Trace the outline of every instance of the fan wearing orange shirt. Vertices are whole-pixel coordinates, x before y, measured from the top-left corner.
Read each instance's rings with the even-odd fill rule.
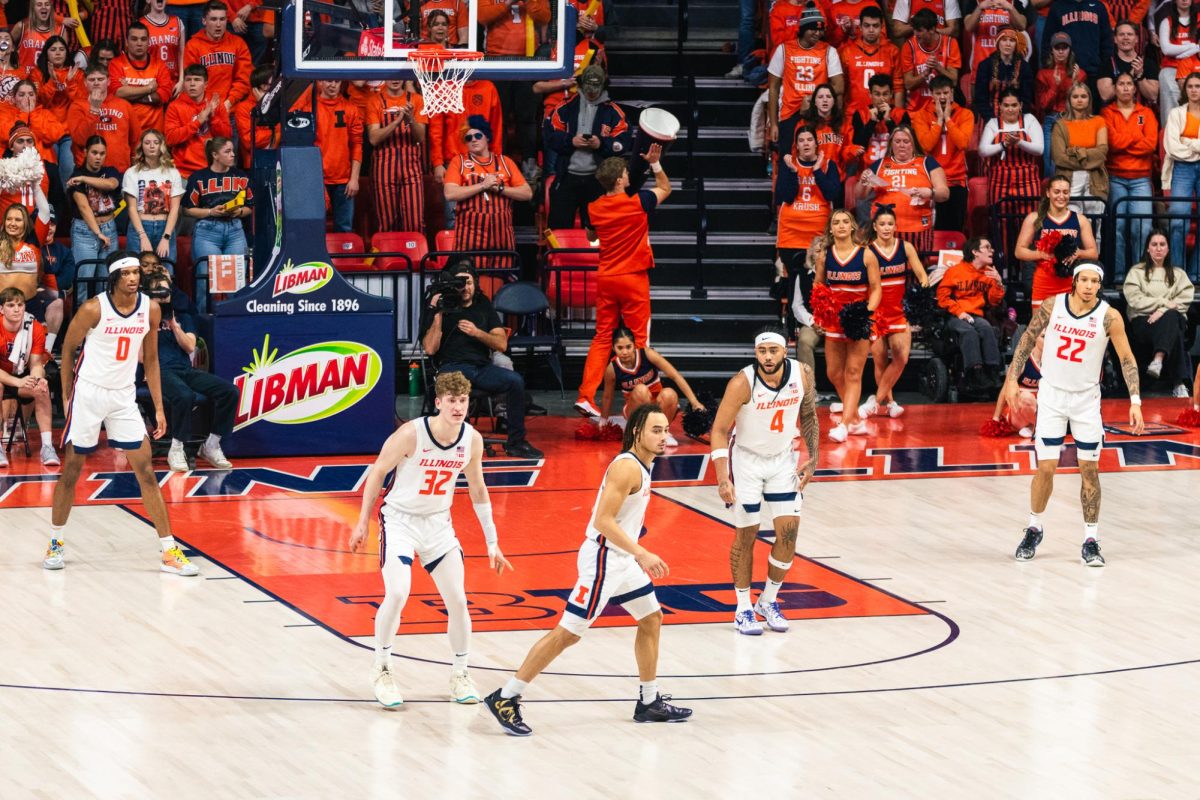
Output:
[[[609,157],[599,167],[595,176],[606,193],[587,206],[594,239],[600,240],[596,286],[596,329],[587,355],[575,409],[585,416],[598,418],[601,414],[594,403],[595,395],[601,384],[611,354],[612,336],[619,323],[634,332],[635,346],[641,349],[648,345],[651,315],[649,270],[655,265],[649,239],[649,214],[670,196],[671,190],[670,180],[660,164],[661,147],[655,143],[643,157],[654,175],[655,187],[630,193],[628,162],[621,157]]]
[[[180,18],[166,12],[166,0],[148,0],[145,14],[139,21],[146,26],[149,36],[149,55],[155,61],[163,64],[167,67],[173,85],[177,85],[182,72],[182,50],[185,44],[186,31]]]
[[[870,9],[878,9],[883,20],[884,6],[881,0],[831,0],[825,11],[831,33],[828,37],[830,42],[838,45],[861,37],[861,22],[863,13]]]
[[[900,53],[897,47],[883,36],[884,15],[878,6],[871,4],[864,8],[859,18],[859,31],[858,36],[842,44],[838,51],[845,77],[845,109],[848,116],[861,109],[867,109],[872,105],[870,82],[875,75],[886,75],[892,78],[895,93],[889,104],[895,106],[904,106],[904,87],[900,66]]]
[[[848,122],[850,147],[857,155],[855,160],[860,166],[873,164],[885,155],[892,131],[899,125],[911,125],[909,114],[903,107],[893,105],[895,97],[893,82],[886,74],[876,74],[869,79],[869,89],[872,102],[869,107],[857,110]],[[866,211],[860,215],[864,219],[870,216],[868,202]]]
[[[267,63],[255,68],[251,75],[251,94],[235,107],[233,123],[238,135],[239,147],[239,158],[244,169],[250,169],[252,165],[252,150],[278,146],[279,124],[265,124],[260,120],[257,125],[253,123],[258,103],[269,88],[274,74],[274,67]]]
[[[23,80],[14,87],[12,104],[0,104],[0,132],[9,132],[19,125],[27,127],[35,134],[37,147],[43,160],[52,165],[57,165],[59,156],[58,143],[69,135],[69,130],[52,112],[37,105],[38,88],[33,81]],[[68,166],[74,171],[73,158]]]
[[[772,141],[790,144],[794,139],[794,129],[812,94],[819,85],[829,83],[838,99],[842,96],[844,87],[841,63],[836,50],[822,40],[825,28],[824,19],[816,5],[810,3],[803,11],[799,25],[799,39],[779,45],[772,54],[769,65],[768,138]]]
[[[860,199],[869,199],[879,205],[888,205],[894,208],[897,218],[896,232],[923,253],[933,251],[934,203],[945,203],[949,196],[945,172],[935,159],[924,154],[911,127],[900,125],[893,130],[885,156],[860,175],[856,191]]]
[[[127,31],[125,53],[114,58],[108,65],[111,90],[116,97],[126,100],[133,106],[135,116],[141,129],[163,129],[165,121],[165,109],[173,87],[169,71],[165,64],[150,57],[149,49],[149,30],[141,21],[131,23]]]
[[[515,235],[512,218],[513,201],[529,201],[532,197],[532,190],[512,160],[490,149],[492,133],[486,119],[473,114],[464,127],[462,137],[468,152],[454,157],[445,178],[444,191],[446,199],[456,202],[455,250],[515,250]],[[477,266],[512,267],[511,259],[502,256],[476,257]]]
[[[36,64],[37,58],[49,37],[57,35],[66,38],[69,32],[79,27],[78,20],[54,13],[54,5],[52,0],[33,0],[29,7],[29,16],[12,27],[12,36],[17,46],[19,66],[31,67]]]
[[[423,0],[420,4],[421,24],[421,31],[424,32],[428,26],[428,17],[434,10],[444,12],[447,16],[449,24],[449,46],[466,46],[469,40],[469,10],[464,0]]]
[[[548,0],[479,0],[478,21],[486,30],[485,54],[490,57],[534,56],[527,43],[527,26],[540,27],[549,23],[551,16]],[[508,126],[511,147],[506,148],[500,130],[496,130],[495,149],[520,155],[524,159],[523,166],[525,173],[531,175],[536,172],[537,138],[540,115],[539,104],[529,81],[502,81],[497,86],[502,111]]]
[[[363,146],[363,119],[354,104],[342,96],[342,82],[337,80],[317,80],[318,95],[315,113],[316,133],[315,144],[322,154],[323,180],[333,221],[333,232],[351,232],[353,228],[354,199],[358,195]],[[305,93],[296,108],[311,109],[311,94]]]
[[[930,82],[939,75],[949,78],[953,84],[957,84],[962,61],[957,41],[937,31],[938,17],[926,7],[913,15],[911,22],[914,33],[901,47],[901,66],[909,110],[914,111],[928,104],[931,100]]]
[[[914,112],[911,117],[912,127],[923,150],[932,156],[942,167],[949,190],[949,202],[942,204],[936,216],[935,230],[963,231],[966,222],[967,190],[968,177],[966,155],[974,129],[975,121],[974,112],[954,102],[954,85],[948,78],[939,75],[929,84],[934,96],[932,103]]]
[[[249,80],[253,65],[248,47],[242,38],[228,32],[228,7],[219,0],[209,0],[204,7],[204,28],[189,38],[184,51],[183,65],[200,64],[208,69],[208,92],[219,95],[228,111],[250,93]]]
[[[84,144],[92,135],[102,136],[107,144],[106,164],[123,173],[130,165],[133,151],[141,135],[141,129],[134,114],[132,106],[125,100],[111,95],[109,91],[110,83],[107,67],[96,64],[86,68],[84,82],[89,94],[86,99],[72,105],[69,124],[77,168],[83,164],[85,151]]]
[[[489,81],[476,79],[466,82],[463,91],[463,112],[459,114],[443,113],[430,115],[427,132],[429,157],[434,181],[439,186],[444,184],[447,168],[456,155],[468,152],[462,136],[469,115],[479,115],[485,118],[495,137],[493,148],[499,153],[503,136],[503,114],[495,85]],[[454,202],[445,199],[446,227],[452,227],[454,218]]]
[[[369,104],[366,116],[367,135],[373,148],[371,165],[375,218],[378,231],[402,231],[423,232],[425,228],[425,206],[423,186],[424,160],[423,155],[428,119],[425,114],[422,96],[409,88],[404,80],[389,80]]]
[[[183,91],[168,107],[166,115],[166,140],[181,176],[185,180],[194,172],[206,168],[210,163],[205,147],[208,140],[214,137],[230,138],[232,134],[232,124],[219,95],[209,92],[207,70],[202,64],[191,64],[183,70]]]
[[[87,92],[83,82],[83,70],[69,62],[68,49],[64,38],[55,36],[49,40],[39,57],[38,66],[41,78],[38,98],[40,106],[53,112],[60,122],[67,123],[69,110],[72,103],[86,98]]]
[[[771,6],[768,22],[767,52],[772,54],[779,45],[797,40],[800,33],[800,19],[806,7],[810,4],[810,0],[779,0]],[[828,26],[831,17],[828,0],[811,0]],[[843,38],[842,29],[831,31],[831,35],[839,38],[827,38],[830,44],[837,45]]]

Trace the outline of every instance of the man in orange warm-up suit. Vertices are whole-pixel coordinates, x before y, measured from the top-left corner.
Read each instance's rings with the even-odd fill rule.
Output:
[[[598,418],[601,414],[593,402],[611,357],[613,332],[620,323],[633,331],[637,348],[647,347],[651,318],[649,271],[654,265],[648,232],[648,215],[671,194],[670,181],[660,164],[661,147],[655,143],[643,157],[656,178],[654,187],[629,194],[627,190],[630,184],[627,160],[617,157],[607,158],[598,168],[595,176],[606,193],[587,206],[591,227],[590,238],[599,240],[596,329],[585,363],[582,381],[574,408],[585,416]]]

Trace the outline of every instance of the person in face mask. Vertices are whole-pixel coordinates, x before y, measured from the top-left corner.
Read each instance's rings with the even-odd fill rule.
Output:
[[[606,89],[607,75],[600,65],[592,65],[583,70],[578,79],[578,93],[548,116],[543,124],[546,150],[556,153],[555,178],[551,192],[548,224],[550,228],[574,228],[577,213],[583,226],[587,226],[587,205],[603,193],[595,177],[599,164],[609,157],[626,157],[632,148],[631,130],[623,112],[608,96]]]

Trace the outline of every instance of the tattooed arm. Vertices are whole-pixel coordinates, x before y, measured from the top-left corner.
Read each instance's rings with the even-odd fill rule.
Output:
[[[820,435],[816,409],[817,393],[815,387],[815,378],[812,370],[807,364],[801,363],[801,375],[804,394],[800,409],[800,428],[808,453],[808,459],[796,470],[800,478],[799,488],[801,492],[813,477],[818,461],[818,450]]]
[[[1144,431],[1144,423],[1141,410],[1139,376],[1138,367],[1127,338],[1123,318],[1115,309],[1109,308],[1106,312],[1104,323],[1105,330],[1119,358],[1121,369],[1130,397],[1131,404],[1129,418],[1134,434],[1139,435]]]
[[[1053,307],[1053,297],[1041,304],[1019,342],[1016,348],[1008,370],[1003,392],[1009,407],[1015,407],[1019,391],[1019,379],[1037,343],[1038,339],[1045,331],[1048,325]]]

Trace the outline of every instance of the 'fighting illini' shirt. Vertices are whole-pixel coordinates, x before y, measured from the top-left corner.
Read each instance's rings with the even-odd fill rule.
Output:
[[[127,314],[122,314],[114,307],[110,294],[106,292],[97,296],[100,307],[100,317],[96,325],[87,334],[76,365],[76,378],[103,388],[116,390],[130,388],[134,385],[142,343],[151,329],[150,316],[150,299],[145,295],[138,292],[135,307]]]
[[[390,511],[412,515],[431,515],[448,514],[458,478],[470,459],[474,428],[468,423],[463,423],[457,440],[447,445],[440,444],[433,436],[429,424],[429,416],[414,421],[417,441],[412,455],[397,468],[391,485],[384,499],[384,506]]]
[[[657,196],[651,190],[642,190],[631,196],[621,192],[603,195],[588,205],[590,221],[600,241],[598,274],[605,277],[639,272],[651,269],[654,265],[648,234],[648,215],[657,205]]]
[[[1104,318],[1109,305],[1101,298],[1091,310],[1079,316],[1072,314],[1069,305],[1069,295],[1061,294],[1053,298],[1053,308],[1046,331],[1041,367],[1041,383],[1058,390],[1070,392],[1085,392],[1098,387],[1103,368],[1103,360],[1109,338],[1104,325]]]
[[[741,370],[751,387],[751,400],[741,407],[736,416],[732,443],[757,455],[771,457],[792,450],[800,407],[804,394],[799,362],[793,359],[786,359],[781,370],[781,382],[778,389],[767,386],[758,375],[755,363]]]
[[[649,469],[630,451],[623,451],[615,457],[608,467],[596,498],[586,531],[587,538],[620,553],[626,552],[615,546],[596,529],[596,519],[600,501],[612,466],[623,459],[633,459],[640,468],[641,481],[637,491],[625,497],[615,516],[616,523],[624,533],[635,541],[642,536],[645,514],[651,497],[651,479]]]

